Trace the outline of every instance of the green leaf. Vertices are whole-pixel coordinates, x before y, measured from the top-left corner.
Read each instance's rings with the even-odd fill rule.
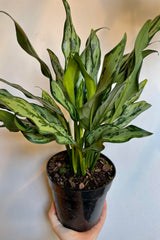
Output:
[[[151,24],[151,20],[148,20],[143,26],[139,32],[135,42],[135,58],[137,58],[137,56],[143,57],[142,56],[142,52],[148,45],[150,41],[149,38],[149,32]]]
[[[123,127],[127,125],[140,114],[146,110],[151,107],[151,105],[144,101],[139,101],[141,102],[137,102],[130,105],[126,108],[125,109],[122,113],[120,117],[113,123],[114,126]]]
[[[121,65],[118,73],[115,77],[114,82],[118,83],[119,84],[120,84],[126,80],[130,75],[132,72],[134,68],[135,62],[135,55],[133,50],[131,53],[127,54],[124,55],[122,59]]]
[[[63,85],[65,89],[66,90],[69,97],[70,102],[75,106],[75,87],[78,80],[79,75],[79,71],[77,63],[74,59],[72,55],[72,53],[69,57],[68,63],[64,76],[63,81]]]
[[[67,1],[65,0],[63,0],[63,3],[65,8],[66,14],[66,18],[64,26],[63,40],[62,43],[62,50],[65,57],[65,69],[66,69],[68,62],[68,58],[70,54],[71,51],[74,51],[79,52],[80,45],[81,43],[80,39],[76,33],[75,29],[72,22],[70,7]]]
[[[100,78],[95,94],[91,100],[89,101],[79,110],[80,114],[80,125],[86,129],[90,129],[92,124],[93,118],[94,115],[98,107],[101,105],[102,101],[101,95],[109,92],[112,84],[117,73],[120,67],[126,42],[126,33],[123,38],[119,44],[113,49],[108,53],[105,56],[102,69],[102,74],[101,72]]]
[[[92,144],[88,147],[87,146],[84,150],[84,152],[90,151],[99,152],[103,150],[105,148],[101,140],[99,140],[99,141]]]
[[[54,53],[49,49],[47,49],[47,50],[49,54],[52,66],[56,76],[56,81],[60,84],[62,85],[63,81],[64,71],[62,68],[58,58],[55,54],[56,53]]]
[[[139,89],[134,95],[129,98],[128,99],[123,106],[122,109],[124,112],[124,108],[125,109],[130,105],[134,103],[140,96],[147,82],[146,78],[144,81],[142,81],[139,85]],[[111,113],[110,110],[111,112],[110,108],[107,114],[107,112],[106,110],[107,121],[104,122],[106,123],[110,123],[114,113],[114,109],[113,108]],[[122,82],[121,84],[117,85],[112,91],[109,95],[108,99],[104,102],[107,102],[111,96],[110,95],[113,91],[114,93],[114,89],[115,91],[117,87],[117,90],[119,85],[120,89],[122,85],[123,86]],[[114,103],[115,105],[116,99],[117,101],[116,95],[115,97],[113,97]],[[119,91],[119,95],[120,93],[122,91]],[[116,120],[119,121],[119,118]],[[99,116],[98,113],[97,116]],[[122,118],[121,119],[122,121]]]
[[[14,118],[14,123],[20,131],[23,131],[30,132],[36,129],[36,126],[32,124],[26,119],[24,119]]]
[[[137,100],[138,100],[147,82],[147,79],[143,80],[143,81],[139,83],[139,87],[137,92],[127,100],[123,106],[123,110],[124,109],[128,106],[133,103]]]
[[[86,46],[80,57],[84,65],[86,70],[90,76],[94,79],[95,84],[97,85],[97,75],[99,70],[101,58],[101,54],[100,43],[98,38],[96,34],[97,31],[101,29],[97,29],[96,31],[92,30],[86,42]]]
[[[90,129],[90,118],[91,112],[93,101],[94,100],[96,100],[92,98],[92,99],[82,106],[79,110],[79,114],[80,126],[85,129],[88,130]]]
[[[96,86],[94,80],[92,78],[87,72],[80,57],[79,57],[78,53],[74,52],[76,53],[72,53],[74,59],[77,63],[80,70],[84,78],[87,91],[87,99],[90,100],[94,95],[96,90]]]
[[[135,51],[135,62],[134,67],[132,72],[129,76],[125,81],[125,86],[120,96],[115,105],[115,112],[110,122],[111,123],[118,117],[119,117],[122,112],[122,108],[125,102],[138,92],[138,86],[139,74],[141,69],[143,58],[143,50],[148,46],[149,42],[149,32],[151,24],[151,20],[150,20],[146,22],[140,31],[136,39],[134,53]]]
[[[45,108],[36,104],[32,104],[34,103],[31,104],[37,113],[39,114],[49,122],[58,124],[62,124],[61,123],[58,119],[58,118],[53,115],[51,111],[49,111]]]
[[[9,97],[13,95],[11,94],[5,89],[0,89],[0,93],[5,96],[8,96]],[[0,101],[1,104],[4,109],[4,106],[7,107]]]
[[[139,138],[149,136],[153,134],[147,131],[137,127],[133,125],[131,125],[127,127],[119,130],[120,131],[116,131],[105,136],[104,135],[102,140],[105,142],[119,143],[126,142],[133,138]]]
[[[151,40],[156,33],[160,30],[160,15],[159,15],[153,19],[150,26],[149,33],[149,41],[151,41]]]
[[[118,74],[115,78],[114,82],[121,83],[123,82],[129,77],[133,70],[135,65],[135,55],[134,50],[129,54],[124,55],[122,61],[120,69]],[[153,53],[157,53],[157,51],[156,50],[148,49],[147,50],[143,50],[142,53],[142,57],[143,59],[149,55]]]
[[[18,132],[19,130],[15,124],[14,121],[15,117],[16,118],[14,114],[13,116],[13,114],[3,110],[0,110],[0,122],[1,120],[4,124],[4,125],[9,131],[14,132]]]
[[[44,75],[50,79],[51,79],[51,73],[48,67],[44,62],[44,61],[41,60],[34,49],[25,33],[18,23],[6,12],[2,11],[0,11],[0,13],[4,13],[6,15],[13,21],[15,25],[16,31],[17,40],[20,46],[30,55],[38,60],[40,64],[41,68],[41,70],[43,74]]]
[[[146,49],[148,50],[144,50],[142,53],[142,55],[143,59],[149,55],[153,53],[158,53],[158,51],[150,49]]]
[[[122,59],[126,43],[126,33],[123,38],[118,45],[105,55],[103,64],[102,71],[100,77],[99,83],[98,84],[96,93],[102,93],[103,91],[107,91],[107,88],[110,88],[111,84],[114,82],[114,78],[117,73],[118,73]]]
[[[4,109],[8,110],[6,106],[1,103],[0,104],[0,109]],[[2,90],[2,89],[1,88],[1,90]]]
[[[0,81],[5,83],[12,87],[17,89],[23,93],[26,97],[37,100],[38,101],[42,104],[48,109],[61,115],[63,115],[61,111],[58,107],[54,101],[55,100],[51,101],[52,100],[48,101],[48,99],[42,98],[34,95],[29,92],[19,85],[17,84],[11,83],[1,78],[0,77]]]
[[[148,136],[153,134],[135,126],[131,125],[125,128],[119,128],[109,124],[104,124],[91,131],[88,135],[86,139],[89,145],[91,145],[94,143],[95,143],[100,140],[103,142],[108,142],[119,143],[128,141],[133,138],[138,138]]]
[[[99,142],[97,141],[102,141],[103,143],[103,136],[104,136],[110,133],[115,133],[113,132],[120,130],[117,127],[113,126],[110,124],[105,124],[101,125],[92,130],[87,136],[86,139],[87,144],[88,142],[87,146],[87,148],[89,143],[89,146],[93,144]]]
[[[83,105],[83,93],[84,83],[83,79],[82,79],[79,86],[77,90],[76,97],[76,105],[77,109],[81,108]]]
[[[53,81],[51,84],[51,89],[53,97],[63,106],[65,107],[70,114],[70,115],[73,120],[77,120],[77,114],[76,110],[74,106],[71,102],[68,101],[59,85],[56,81]]]
[[[54,135],[49,134],[47,135],[43,135],[39,133],[35,132],[22,132],[23,136],[29,141],[33,143],[40,144],[45,144],[55,140]]]
[[[62,116],[63,116],[63,112],[62,114],[61,110],[54,100],[49,94],[50,93],[48,93],[44,90],[42,88],[42,100],[43,98],[44,102],[48,102],[49,104],[50,105],[55,107],[55,108],[59,111],[55,113],[57,113]],[[46,107],[44,103],[43,105]],[[53,109],[48,109],[51,110]]]
[[[32,105],[25,100],[17,97],[11,96],[6,96],[0,92],[0,101],[5,105],[18,116],[26,117],[27,118],[31,120],[38,128],[40,134],[54,134],[55,137],[57,142],[60,144],[75,144],[71,136],[69,136],[67,132],[65,130],[60,124],[54,123],[53,122],[51,123],[49,122],[38,113]]]
[[[110,111],[114,108],[115,104],[115,103],[124,87],[124,86],[123,82],[122,84],[116,85],[113,90],[109,93],[108,97],[102,104],[98,109],[96,112],[95,117],[94,116],[92,127],[94,128],[98,125],[102,123],[107,119],[107,115],[109,111]]]
[[[61,111],[61,110],[54,100],[46,91],[42,90],[42,98],[47,101],[52,105],[58,109],[61,113],[61,115],[57,114],[58,113],[55,114],[56,116],[60,121],[65,128],[66,130],[68,127],[67,128],[68,124],[62,112]]]

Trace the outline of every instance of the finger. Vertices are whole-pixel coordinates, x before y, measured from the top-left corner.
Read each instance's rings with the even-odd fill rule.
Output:
[[[103,226],[104,223],[107,215],[107,204],[106,199],[105,201],[102,212],[100,218],[99,223],[97,224],[101,224]]]
[[[55,207],[53,202],[52,204],[48,214],[52,225],[53,229],[56,233],[58,233],[60,228],[62,227],[62,225],[58,219],[57,217]]]
[[[56,212],[55,206],[56,205],[52,204],[48,214],[49,214],[50,221],[52,226],[53,230],[59,238],[61,240],[67,240],[65,239],[73,240],[73,239],[75,240],[74,235],[76,232],[65,227],[61,224],[57,217]]]

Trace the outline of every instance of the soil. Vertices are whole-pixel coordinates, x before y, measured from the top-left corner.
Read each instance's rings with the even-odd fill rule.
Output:
[[[67,152],[61,152],[50,159],[47,167],[48,173],[52,181],[56,184],[62,187],[67,188],[74,190],[93,190],[100,187],[104,186],[112,180],[115,174],[115,170],[112,164],[101,156],[103,156],[102,154],[96,163],[94,171],[90,174],[89,170],[86,170],[86,174],[85,176],[81,176],[72,173],[74,172],[70,169],[69,164],[69,160]]]

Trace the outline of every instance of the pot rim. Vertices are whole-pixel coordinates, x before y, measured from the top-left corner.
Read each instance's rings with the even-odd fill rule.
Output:
[[[92,191],[100,190],[106,187],[107,185],[111,184],[114,179],[116,175],[116,168],[112,161],[105,155],[102,153],[99,155],[105,158],[106,159],[107,157],[107,161],[113,166],[114,170],[114,174],[112,179],[103,186],[99,187],[95,189],[86,190],[84,189],[78,189],[74,190],[69,188],[66,189],[68,190],[72,192],[94,192]],[[62,189],[65,189],[64,187],[59,185],[52,180],[50,175],[48,171],[48,166],[51,159],[55,156],[59,154],[65,152],[63,153],[67,152],[67,150],[63,150],[63,151],[58,152],[50,157],[48,161],[47,162],[46,168],[47,172],[47,175],[50,181],[57,186]]]

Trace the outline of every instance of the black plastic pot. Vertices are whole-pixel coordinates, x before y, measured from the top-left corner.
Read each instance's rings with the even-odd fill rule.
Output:
[[[68,228],[81,232],[86,231],[92,228],[98,221],[106,198],[106,195],[111,186],[112,181],[113,179],[103,187],[98,188],[94,190],[77,190],[75,191],[61,187],[56,184],[51,180],[51,177],[48,172],[49,159],[47,166],[47,171],[49,179],[49,183],[52,190],[53,195],[57,214],[58,218],[63,225]],[[113,165],[114,177],[116,171],[114,166],[112,162],[105,155],[101,154],[101,158],[102,157],[108,161],[109,163]],[[59,153],[55,155],[56,157]]]

